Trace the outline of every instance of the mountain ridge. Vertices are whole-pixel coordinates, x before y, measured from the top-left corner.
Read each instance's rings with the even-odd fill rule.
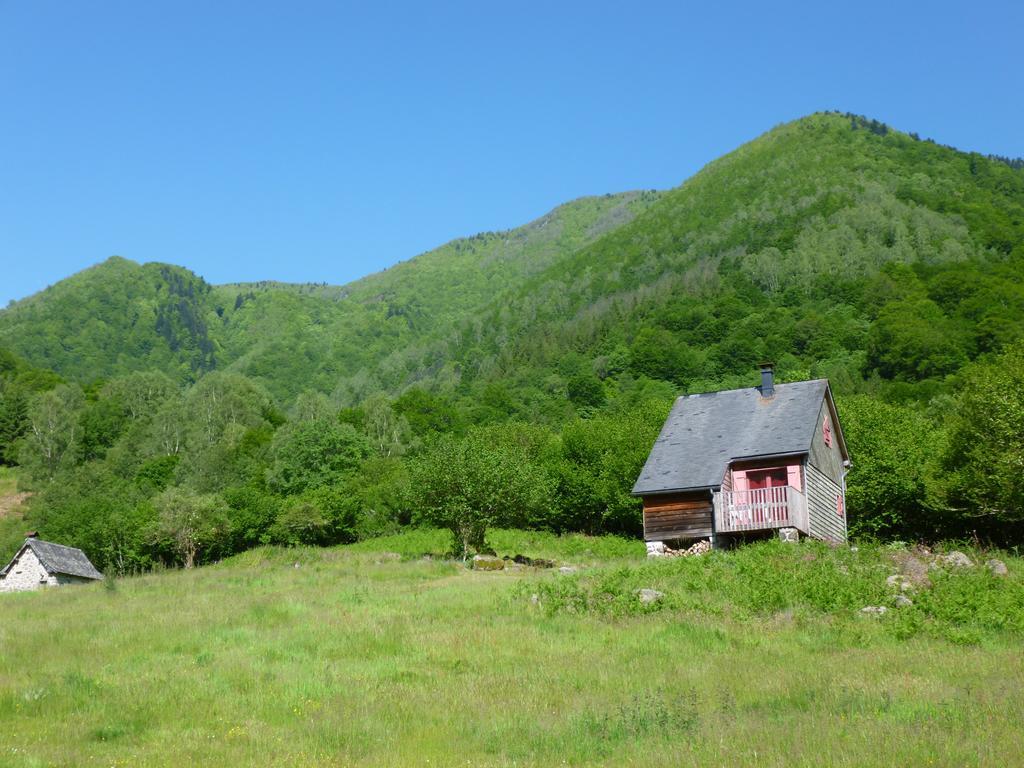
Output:
[[[414,384],[451,389],[467,379],[521,377],[523,368],[551,368],[571,348],[604,376],[609,360],[631,356],[638,328],[664,309],[729,289],[752,301],[747,317],[719,318],[717,331],[694,334],[659,320],[662,331],[676,334],[680,366],[693,386],[741,373],[750,355],[723,351],[749,343],[765,355],[787,359],[794,375],[807,364],[796,365],[791,342],[727,338],[754,315],[757,303],[815,302],[824,310],[830,301],[847,307],[849,327],[874,321],[861,285],[892,265],[935,270],[968,263],[1007,264],[1024,254],[1024,173],[1009,163],[947,148],[851,114],[817,113],[775,128],[711,162],[675,189],[578,198],[518,228],[461,238],[345,285],[265,282],[212,285],[183,267],[112,258],[0,311],[0,340],[24,358],[83,381],[156,366],[187,382],[211,369],[231,369],[262,380],[275,396],[287,402],[307,387],[331,394],[340,402],[356,402],[370,391],[400,392]],[[852,358],[867,344],[863,334],[840,354],[847,376],[874,368]],[[74,282],[87,287],[72,307],[46,312]],[[130,285],[125,294],[102,284],[107,277]],[[57,327],[40,339],[36,327],[49,321]],[[693,305],[684,310],[699,325]],[[1017,280],[1012,267],[1005,280]]]
[[[631,192],[612,195],[583,197],[560,206],[520,228],[459,238],[411,259],[343,285],[289,284],[273,281],[212,285],[190,269],[160,262],[138,262],[114,255],[0,311],[0,345],[6,343],[28,359],[42,360],[73,378],[89,379],[72,341],[70,350],[32,342],[30,330],[28,341],[13,338],[12,324],[23,330],[39,321],[40,308],[54,302],[63,303],[63,296],[77,284],[99,299],[101,305],[114,301],[105,285],[123,282],[138,287],[156,273],[184,286],[170,286],[169,293],[184,289],[187,300],[205,302],[208,306],[177,304],[193,337],[186,341],[166,332],[170,321],[154,307],[154,330],[165,337],[166,348],[158,360],[138,353],[139,369],[156,365],[185,380],[220,363],[230,364],[253,350],[232,348],[231,339],[210,339],[206,326],[217,325],[211,314],[221,320],[268,292],[336,300],[352,298],[352,303],[388,303],[389,297],[406,287],[414,272],[438,271],[438,266],[449,267],[453,256],[467,268],[474,260],[491,258],[495,266],[476,277],[475,290],[481,290],[483,281],[495,279],[495,271],[514,271],[516,258],[530,257],[532,264],[551,257],[551,251],[598,235],[603,230],[631,217],[633,209],[642,208],[658,196],[656,192]],[[127,372],[132,366],[119,366],[116,360],[98,360],[89,367],[94,378]],[[138,297],[139,290],[129,290],[128,295],[116,297],[122,311],[134,304],[151,305],[157,296]],[[172,365],[173,353],[186,346],[197,347],[204,353],[196,360],[178,360]],[[119,343],[127,346],[140,318],[130,317]],[[546,228],[575,229],[565,235],[568,245],[542,231]],[[392,300],[383,319],[408,313]],[[71,312],[79,329],[88,325],[89,318]],[[92,342],[95,347],[113,347],[109,337]],[[61,338],[76,338],[71,328],[60,333]],[[107,322],[110,314],[92,307]],[[136,306],[130,311],[136,315],[148,307]],[[288,309],[294,310],[293,302],[282,298]],[[164,286],[156,286],[153,293],[160,294]]]

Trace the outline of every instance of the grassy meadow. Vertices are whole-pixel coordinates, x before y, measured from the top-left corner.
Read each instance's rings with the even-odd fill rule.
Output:
[[[440,557],[448,542],[439,531],[414,532],[332,549],[257,549],[204,569],[158,573],[72,589],[0,596],[0,766],[354,765],[525,766],[538,765],[750,765],[767,766],[1010,765],[1024,752],[1024,561],[1004,555],[1010,576],[998,579],[983,568],[930,571],[931,588],[913,593],[915,605],[872,618],[858,611],[863,604],[893,604],[885,581],[900,550],[866,545],[856,550],[768,543],[697,559],[647,562],[641,542],[496,530],[489,538],[499,553],[546,557],[579,567],[575,574],[529,568],[481,573]],[[645,585],[665,592],[661,601],[642,606],[633,591]]]

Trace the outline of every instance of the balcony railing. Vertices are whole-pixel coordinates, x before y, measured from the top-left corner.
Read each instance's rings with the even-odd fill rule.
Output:
[[[714,493],[715,530],[722,533],[750,531],[788,527],[794,527],[806,534],[808,530],[807,502],[804,494],[793,486],[781,486],[770,488]]]

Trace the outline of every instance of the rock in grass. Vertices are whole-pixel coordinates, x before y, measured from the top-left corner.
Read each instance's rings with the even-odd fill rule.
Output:
[[[965,553],[958,551],[953,551],[943,555],[939,556],[938,560],[942,565],[953,568],[971,568],[974,564]]]
[[[472,566],[474,570],[497,571],[505,568],[505,561],[495,556],[477,554],[472,558]]]
[[[986,561],[985,565],[992,574],[998,577],[1005,577],[1009,576],[1007,567],[1005,563],[998,559],[991,559]]]
[[[521,554],[517,554],[511,560],[517,564],[538,568],[553,568],[556,564],[553,560],[542,558],[532,558]]]
[[[642,604],[652,604],[661,600],[665,597],[664,593],[654,589],[648,588],[643,588],[636,591],[637,596]]]
[[[928,573],[929,566],[926,560],[911,552],[900,551],[893,554],[893,559],[902,579],[909,582],[916,589],[926,589],[932,586]]]
[[[900,594],[895,597],[894,602],[895,607],[909,607],[913,605],[913,602],[910,598],[903,594]]]
[[[865,606],[859,611],[865,615],[870,615],[879,616],[885,614],[887,611],[887,607],[883,606]]]
[[[913,585],[903,574],[894,574],[886,578],[886,585],[903,592],[913,589]]]
[[[559,573],[567,575],[576,573],[578,570],[578,568],[574,566],[562,566],[558,568]]]

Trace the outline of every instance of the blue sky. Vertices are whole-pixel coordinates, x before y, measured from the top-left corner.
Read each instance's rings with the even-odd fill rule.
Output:
[[[0,307],[116,253],[138,261],[165,261],[187,266],[212,282],[266,279],[344,283],[460,236],[521,225],[563,202],[587,194],[675,186],[710,160],[784,121],[824,108],[858,112],[957,147],[1012,156],[1024,155],[1024,60],[1019,37],[1024,17],[1022,3],[604,3],[423,3],[111,1],[0,0]]]

